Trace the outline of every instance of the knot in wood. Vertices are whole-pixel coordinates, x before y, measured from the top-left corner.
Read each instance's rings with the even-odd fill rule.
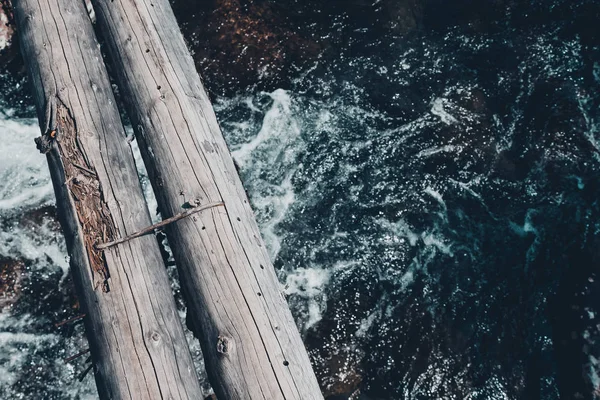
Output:
[[[204,140],[202,144],[206,152],[211,153],[215,152],[215,150],[211,143],[207,140]]]
[[[219,354],[226,355],[230,352],[232,345],[232,340],[229,338],[225,336],[221,335],[218,336],[217,345],[217,351]]]
[[[161,338],[161,335],[157,332],[155,331],[151,333],[150,337],[152,341],[156,344],[160,342]]]

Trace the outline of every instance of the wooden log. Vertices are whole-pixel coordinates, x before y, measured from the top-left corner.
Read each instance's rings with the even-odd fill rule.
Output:
[[[38,117],[43,135],[37,141],[39,148],[47,155],[61,223],[65,234],[72,272],[85,317],[84,322],[91,352],[98,391],[101,399],[202,399],[202,393],[173,297],[156,238],[152,236],[143,236],[103,251],[97,250],[94,246],[142,229],[152,223],[144,200],[133,160],[94,32],[83,2],[70,0],[13,0],[23,56],[29,70]]]
[[[188,320],[201,342],[209,379],[219,399],[323,399],[307,354],[262,239],[255,219],[209,100],[177,24],[168,0],[92,0],[98,24],[112,58],[117,81],[123,91],[162,215],[166,218],[180,213],[184,203],[205,204],[223,201],[224,207],[215,207],[165,228],[178,268],[188,306]]]

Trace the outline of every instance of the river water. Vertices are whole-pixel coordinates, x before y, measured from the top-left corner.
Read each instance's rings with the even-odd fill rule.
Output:
[[[355,10],[367,10],[373,18],[385,12],[385,1],[352,2],[293,15],[300,29],[327,39],[320,55],[286,70],[286,79],[274,80],[265,72],[250,84],[237,83],[239,91],[223,91],[219,84],[210,87],[211,69],[204,71],[220,122],[254,207],[262,231],[322,385],[329,398],[394,399],[591,399],[600,397],[600,285],[600,203],[600,40],[594,29],[600,8],[592,1],[489,1],[484,8],[464,1],[426,2],[411,32],[379,26]],[[13,96],[23,82],[6,74],[1,84],[9,86],[0,123],[0,262],[14,262],[22,272],[19,300],[0,314],[0,398],[70,399],[95,397],[92,377],[76,380],[85,367],[84,358],[65,365],[62,359],[86,347],[81,325],[57,329],[53,324],[77,313],[64,246],[55,217],[52,191],[44,159],[32,145],[38,130],[26,95]]]

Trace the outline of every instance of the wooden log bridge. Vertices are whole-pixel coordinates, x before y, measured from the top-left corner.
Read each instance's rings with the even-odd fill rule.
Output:
[[[106,43],[134,128],[164,222],[160,227],[164,228],[175,258],[188,308],[187,321],[201,343],[209,379],[218,399],[323,399],[310,361],[282,291],[213,110],[167,0],[92,0],[99,29]],[[82,0],[13,0],[23,54],[29,69],[42,134],[37,147],[47,155],[74,278],[81,302],[100,399],[201,399],[200,388],[177,314],[159,249],[149,217],[100,51]],[[197,206],[193,213],[184,209]]]

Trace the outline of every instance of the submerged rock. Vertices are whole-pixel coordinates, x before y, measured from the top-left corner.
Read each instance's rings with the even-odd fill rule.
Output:
[[[174,10],[198,67],[206,79],[208,87],[223,92],[231,92],[252,84],[281,81],[293,64],[300,64],[308,60],[316,60],[322,48],[320,43],[295,31],[284,25],[285,16],[269,2],[261,1],[227,0],[217,0],[202,2],[183,0],[173,2]]]
[[[422,26],[427,0],[395,0],[367,1],[361,0],[325,2],[313,0],[301,2],[290,0],[274,2],[266,0],[213,0],[200,2],[188,0],[171,0],[173,8],[198,69],[205,79],[207,88],[212,94],[227,95],[240,93],[255,85],[266,91],[289,86],[298,73],[323,60],[334,63],[353,40],[351,36],[359,31],[376,42],[384,34],[405,35]],[[18,113],[32,113],[26,79],[26,73],[19,50],[10,0],[1,0],[0,23],[0,74],[4,75],[0,82],[4,102]],[[93,10],[89,6],[92,19],[94,19]]]
[[[0,256],[0,309],[7,307],[15,303],[19,297],[21,289],[21,283],[23,270],[25,265],[23,261]]]
[[[292,0],[277,1],[257,0],[216,0],[201,2],[186,0],[173,0],[172,4],[199,70],[204,76],[209,91],[216,93],[239,93],[249,86],[258,85],[261,89],[266,90],[289,86],[291,80],[298,76],[298,71],[308,68],[320,60],[336,61],[347,46],[353,32],[363,30],[375,40],[383,33],[406,34],[421,26],[425,0],[341,1],[326,2],[310,0],[301,2]]]
[[[8,4],[8,0],[1,0],[0,3],[0,51],[10,45],[14,32],[14,28],[12,22],[12,16],[10,8]]]

